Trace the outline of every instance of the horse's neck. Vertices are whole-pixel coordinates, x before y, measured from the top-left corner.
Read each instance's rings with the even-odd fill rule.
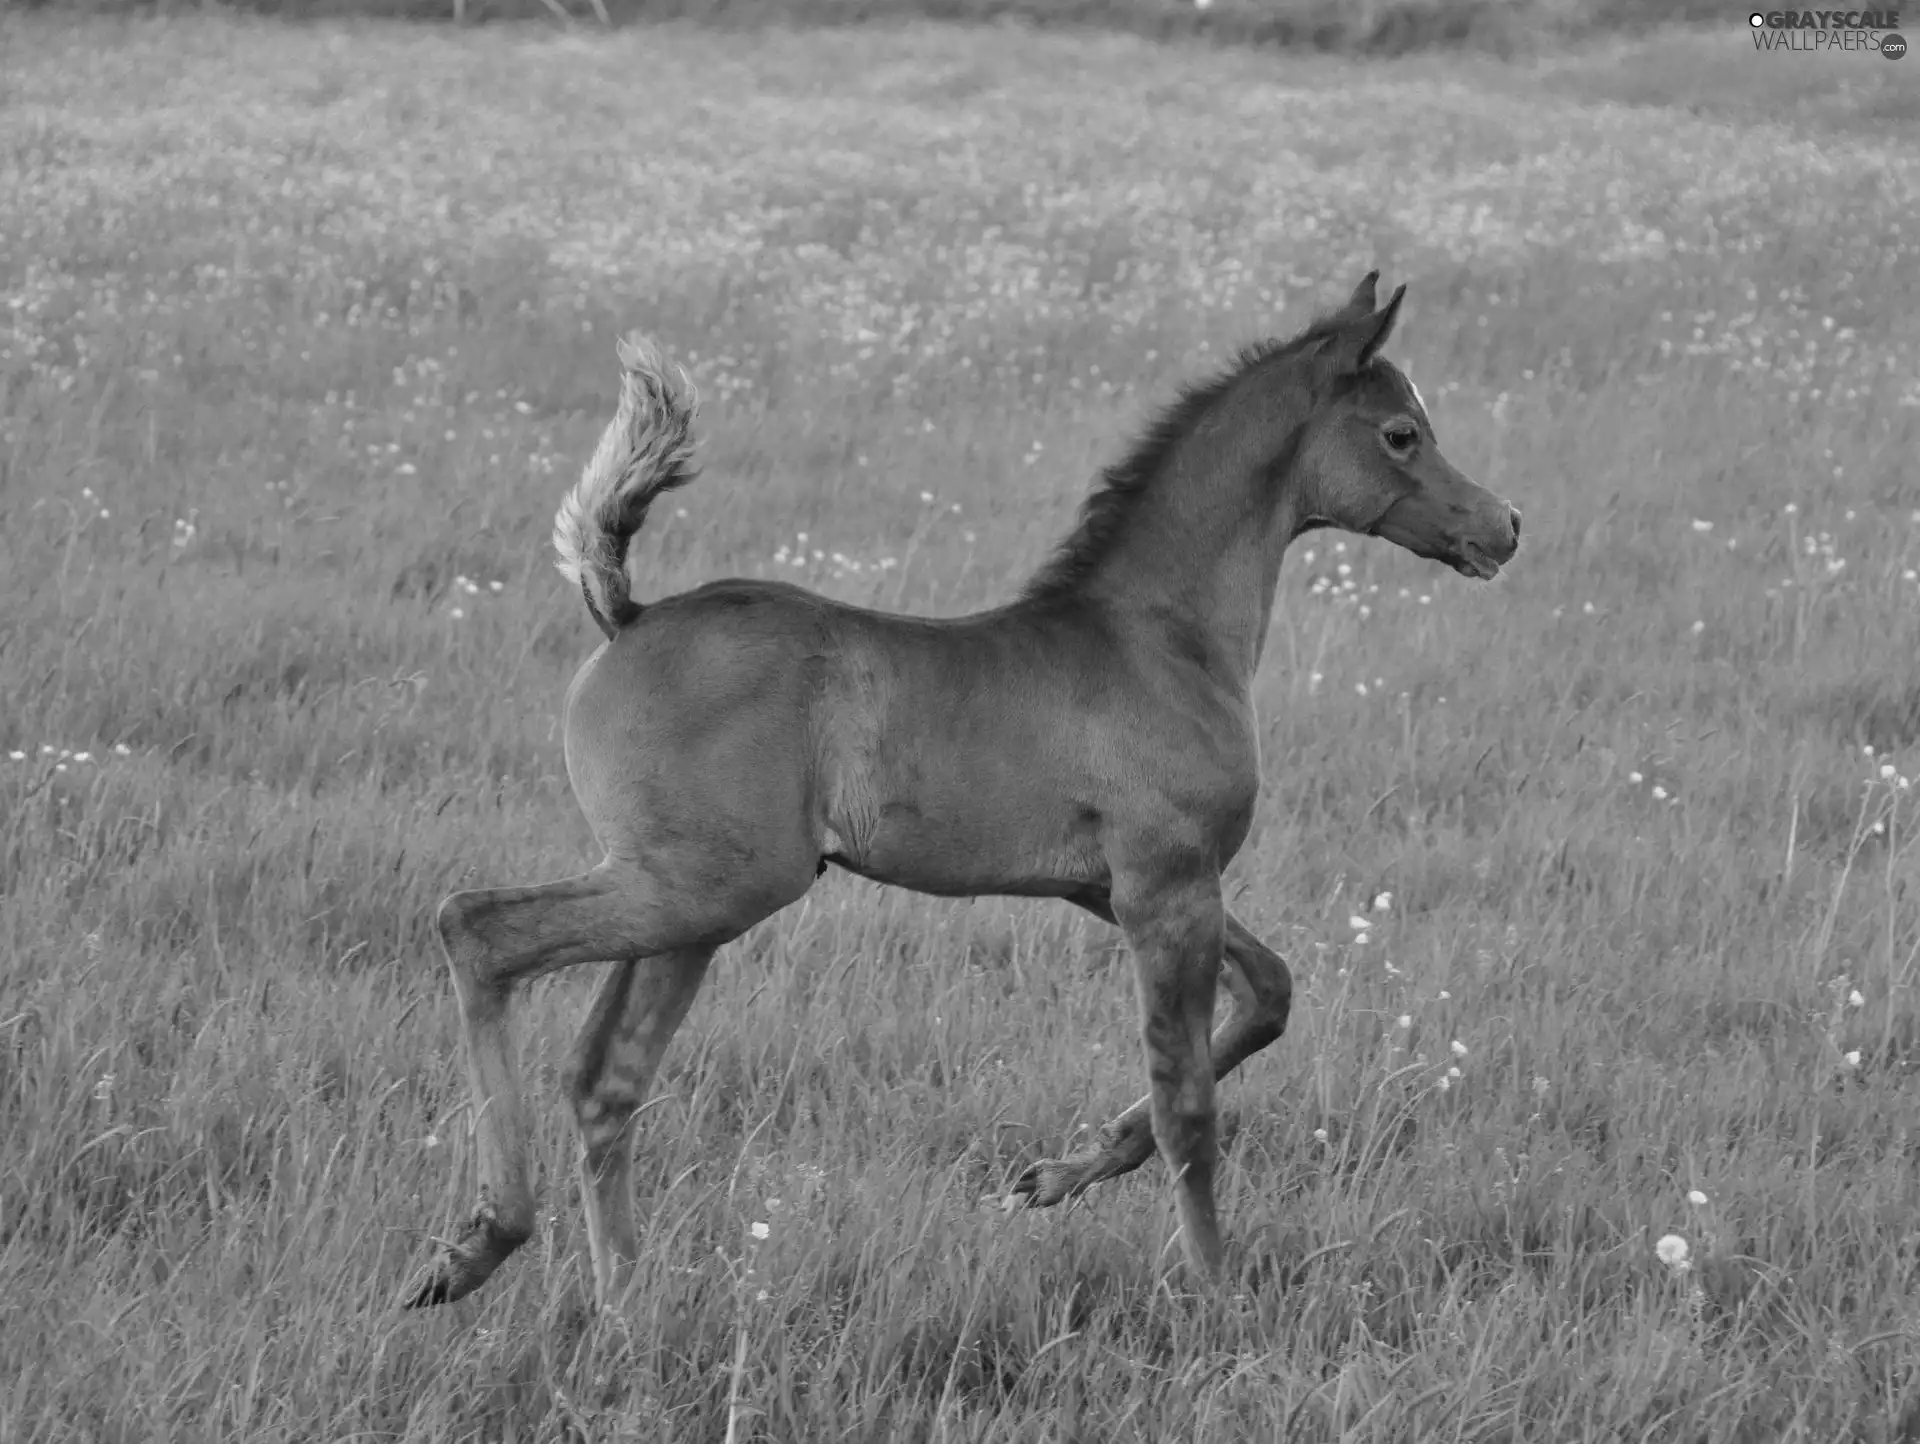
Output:
[[[1249,686],[1264,646],[1289,519],[1253,492],[1259,479],[1251,476],[1234,485],[1223,485],[1216,475],[1205,488],[1189,487],[1186,497],[1145,497],[1123,534],[1089,579],[1088,588],[1123,614],[1150,618],[1181,633],[1183,649],[1201,648],[1211,669],[1242,690]],[[1161,480],[1174,484],[1191,478],[1170,476]]]

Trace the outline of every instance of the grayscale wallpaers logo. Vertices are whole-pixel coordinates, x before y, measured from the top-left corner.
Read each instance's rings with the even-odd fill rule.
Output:
[[[1899,12],[1890,10],[1840,10],[1824,11],[1778,10],[1750,12],[1748,21],[1756,50],[1781,53],[1823,51],[1856,51],[1895,60],[1904,57],[1908,45],[1898,32]]]

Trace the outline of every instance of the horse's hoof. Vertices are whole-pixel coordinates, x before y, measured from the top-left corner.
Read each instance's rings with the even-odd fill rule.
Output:
[[[1054,1206],[1066,1200],[1076,1191],[1083,1168],[1077,1160],[1043,1159],[1027,1167],[1013,1184],[1002,1206],[1009,1213],[1020,1207],[1041,1208]]]
[[[403,1307],[413,1309],[436,1306],[457,1301],[481,1286],[508,1256],[524,1243],[531,1232],[520,1232],[503,1227],[491,1214],[483,1211],[472,1220],[457,1241],[441,1241],[442,1252],[431,1273],[408,1298]]]

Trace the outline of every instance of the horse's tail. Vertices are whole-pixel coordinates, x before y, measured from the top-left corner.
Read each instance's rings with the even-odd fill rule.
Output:
[[[577,484],[568,492],[555,517],[553,536],[561,572],[579,583],[594,622],[609,637],[638,618],[642,607],[632,599],[625,563],[629,540],[638,531],[656,497],[695,478],[693,425],[698,397],[683,371],[667,363],[653,344],[638,335],[619,343],[618,355],[623,371],[619,406]]]

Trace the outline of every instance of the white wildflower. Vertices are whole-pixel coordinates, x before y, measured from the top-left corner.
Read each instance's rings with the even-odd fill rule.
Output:
[[[1670,1233],[1656,1242],[1655,1251],[1661,1262],[1676,1274],[1684,1272],[1690,1268],[1689,1256],[1689,1248],[1684,1238]]]

